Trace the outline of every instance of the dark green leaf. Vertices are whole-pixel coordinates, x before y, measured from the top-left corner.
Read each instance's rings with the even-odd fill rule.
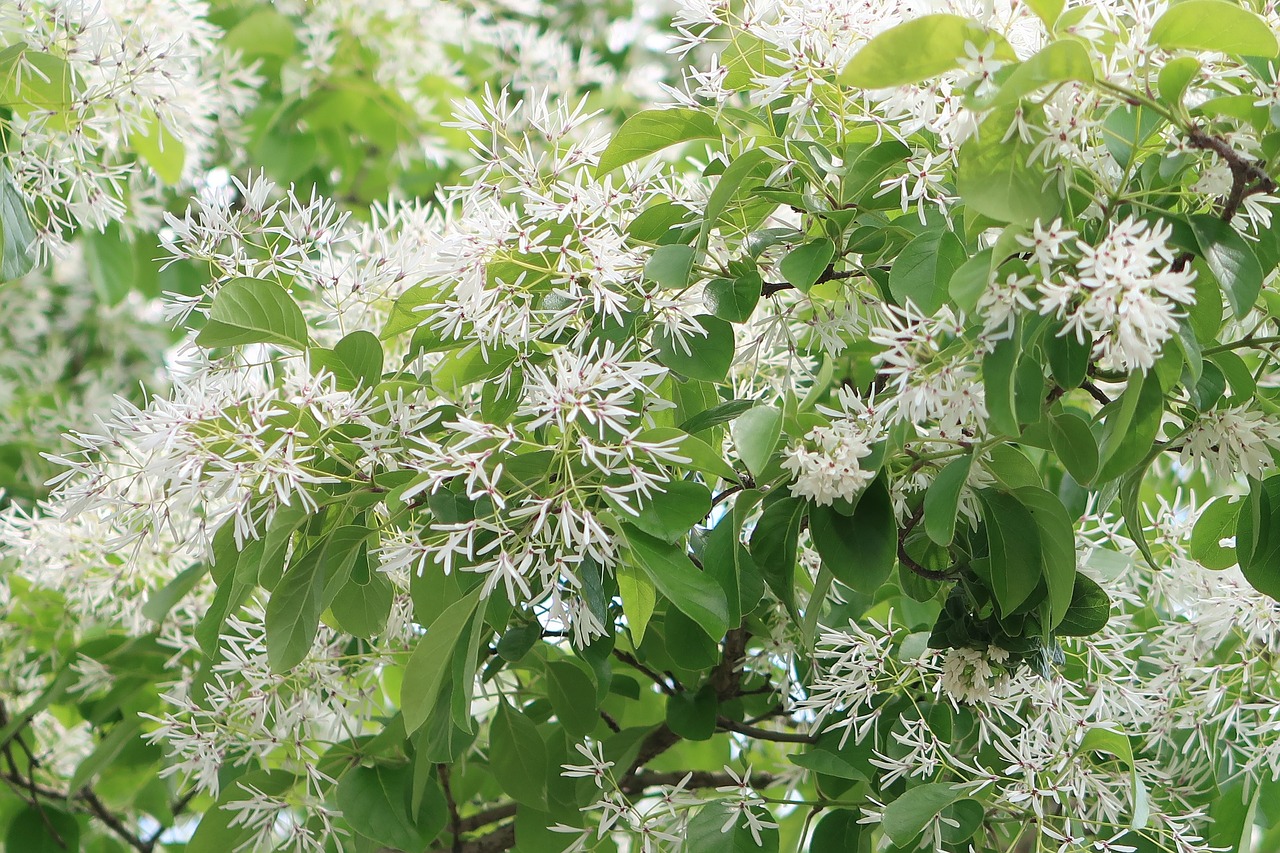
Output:
[[[926,315],[932,315],[947,302],[949,284],[954,274],[966,261],[964,246],[953,232],[945,229],[931,229],[917,236],[902,249],[889,274],[889,287],[894,300],[901,305],[911,303]]]
[[[663,327],[654,333],[653,342],[662,363],[668,367],[686,377],[714,382],[724,382],[735,355],[735,338],[732,324],[711,315],[699,315],[693,319],[706,331],[706,336],[688,335],[680,342]]]
[[[691,434],[725,423],[732,421],[743,413],[757,405],[756,400],[746,399],[731,400],[692,416],[679,425],[679,429]]]
[[[666,722],[673,732],[683,738],[693,741],[709,740],[715,732],[719,703],[714,689],[708,685],[697,691],[683,691],[668,696],[666,702]]]
[[[74,816],[49,804],[24,808],[10,820],[5,837],[5,850],[15,853],[67,853],[80,850],[80,826]]]
[[[991,430],[1000,434],[1016,436],[1020,431],[1015,405],[1016,371],[1019,353],[1018,339],[1016,335],[997,342],[993,348],[983,357],[982,368],[985,402],[988,413],[988,424]]]
[[[772,503],[765,509],[757,523],[750,540],[750,551],[769,588],[792,614],[796,615],[795,582],[795,572],[798,548],[798,540],[807,505],[805,501],[792,497],[786,497]]]
[[[837,580],[854,590],[868,594],[874,594],[889,577],[897,557],[897,525],[885,479],[882,475],[872,482],[859,498],[852,516],[846,516],[831,507],[810,507],[810,535],[825,565]]]
[[[514,709],[504,700],[500,700],[495,714],[490,724],[489,741],[489,761],[494,779],[502,789],[517,802],[531,807],[545,809],[547,804],[547,779],[550,769],[546,746],[535,725],[525,715]]]
[[[1047,490],[1034,487],[1022,487],[1013,494],[1031,514],[1035,522],[1040,549],[1041,567],[1048,591],[1046,602],[1047,627],[1051,629],[1060,623],[1069,609],[1073,599],[1076,571],[1076,557],[1074,527],[1071,518],[1060,500]]]
[[[579,740],[591,733],[600,721],[597,711],[596,692],[595,687],[588,675],[578,666],[568,660],[548,661],[546,666],[547,694],[557,717],[572,738]]]
[[[780,270],[785,280],[806,294],[818,280],[831,262],[835,253],[834,244],[828,238],[816,238],[794,249],[783,258],[780,265]]]
[[[711,509],[711,495],[707,488],[699,483],[687,480],[677,480],[663,484],[661,494],[656,494],[638,510],[638,515],[632,516],[620,510],[620,516],[626,519],[628,523],[654,537],[671,544],[679,542],[689,533],[690,529],[708,515]]]
[[[1149,453],[1157,435],[1163,414],[1164,397],[1158,377],[1152,372],[1145,375],[1131,374],[1128,386],[1106,418],[1101,440],[1100,455],[1101,469],[1097,479],[1099,483],[1111,480],[1129,471]]]
[[[760,829],[761,843],[757,845],[744,817],[740,817],[728,831],[722,831],[729,815],[721,804],[712,803],[701,807],[689,822],[684,836],[685,850],[698,853],[778,853],[780,841],[778,828]]]
[[[383,845],[404,850],[419,850],[426,846],[444,827],[446,816],[442,810],[428,823],[420,818],[416,822],[410,815],[409,804],[413,773],[409,765],[396,766],[354,767],[341,777],[337,786],[336,799],[344,817],[355,831]]]
[[[749,320],[762,294],[763,283],[759,273],[752,271],[736,279],[721,278],[712,280],[705,285],[703,294],[704,304],[717,317],[731,323],[743,323]]]
[[[1274,476],[1264,480],[1250,479],[1250,492],[1239,512],[1236,535],[1236,551],[1241,570],[1251,585],[1259,591],[1276,599],[1280,599],[1280,476]]]
[[[1214,216],[1201,214],[1190,216],[1190,222],[1205,261],[1221,285],[1237,319],[1244,317],[1252,308],[1259,295],[1265,273],[1253,250],[1236,229]]]
[[[1073,410],[1065,410],[1052,416],[1049,421],[1049,434],[1053,449],[1066,469],[1077,483],[1090,483],[1098,472],[1099,460],[1099,451],[1088,421],[1084,416]]]
[[[436,704],[437,698],[450,670],[454,652],[458,639],[471,620],[478,606],[481,587],[478,587],[469,594],[447,607],[428,628],[425,635],[419,639],[405,668],[400,698],[406,733],[411,734],[421,727]]]
[[[986,563],[987,571],[984,579],[988,581],[1002,615],[1011,614],[1029,597],[1039,584],[1042,572],[1040,546],[1035,521],[1030,512],[1012,495],[992,489],[983,489],[978,493],[984,508],[983,515],[989,542],[989,559]],[[974,561],[974,569],[980,573],[980,561]]]
[[[955,787],[948,783],[927,783],[907,790],[899,797],[885,806],[880,827],[894,844],[905,847],[915,840],[945,807],[965,797],[963,789]]]
[[[719,584],[696,567],[683,549],[654,538],[630,525],[623,525],[624,533],[636,561],[660,592],[678,608],[697,623],[714,639],[718,640],[729,628],[727,599]]]
[[[1071,604],[1066,614],[1054,631],[1058,636],[1088,636],[1101,630],[1108,622],[1110,610],[1110,602],[1106,593],[1097,583],[1083,574],[1077,572]]]
[[[181,572],[162,588],[151,595],[141,609],[141,615],[154,622],[162,622],[172,608],[193,589],[206,574],[209,566],[202,562],[193,565]]]
[[[326,596],[331,584],[335,593],[341,586],[369,532],[365,527],[347,526],[333,531],[293,564],[272,593],[266,606],[265,623],[268,658],[273,672],[286,672],[302,661],[310,650],[317,633],[320,616],[327,605]]]
[[[932,541],[941,546],[948,546],[953,540],[961,490],[967,480],[972,462],[971,454],[965,454],[952,461],[938,473],[926,492],[923,507],[923,522],[926,533]]]

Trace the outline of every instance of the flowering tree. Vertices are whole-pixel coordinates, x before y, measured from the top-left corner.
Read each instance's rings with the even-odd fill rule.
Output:
[[[0,12],[0,301],[12,304],[0,374],[0,469],[9,491],[0,519],[0,830],[6,851],[538,851],[1265,851],[1280,849],[1280,609],[1280,289],[1280,222],[1273,223],[1280,155],[1280,15],[1271,2],[822,2],[619,4],[125,0],[11,0]]]

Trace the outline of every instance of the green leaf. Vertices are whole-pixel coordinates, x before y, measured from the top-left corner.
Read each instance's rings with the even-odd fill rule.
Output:
[[[600,721],[598,713],[595,687],[588,675],[578,666],[568,660],[548,661],[546,668],[547,696],[559,720],[571,737],[579,741],[592,732]]]
[[[706,517],[711,509],[711,495],[707,488],[699,483],[687,480],[677,480],[663,484],[661,494],[656,494],[638,510],[638,515],[632,516],[620,509],[620,517],[625,518],[628,523],[654,537],[670,544],[674,544],[684,539],[692,527]]]
[[[1093,726],[1086,732],[1079,746],[1079,753],[1098,762],[1097,754],[1102,753],[1108,757],[1101,761],[1117,761],[1126,769],[1132,769],[1134,765],[1134,757],[1130,738],[1126,735],[1116,731],[1098,726]]]
[[[681,108],[665,110],[650,110],[641,112],[628,118],[614,135],[600,156],[596,169],[597,175],[603,175],[619,167],[677,144],[696,139],[720,138],[720,132],[712,116],[700,110]]]
[[[731,323],[744,323],[750,319],[762,295],[763,283],[759,273],[753,271],[734,279],[719,278],[710,281],[704,286],[703,299],[706,306],[716,317]]]
[[[740,624],[743,616],[749,614],[758,603],[763,593],[763,578],[748,549],[741,541],[741,534],[747,517],[762,497],[759,491],[747,490],[734,497],[731,511],[725,514],[707,536],[702,553],[702,560],[705,572],[717,581],[725,592],[729,607],[729,625]]]
[[[1066,0],[1023,0],[1026,6],[1032,10],[1041,20],[1051,33],[1055,23],[1062,13]]]
[[[1016,370],[1019,354],[1018,336],[999,340],[982,359],[982,374],[989,427],[994,433],[1015,436],[1021,432],[1015,407]]]
[[[163,182],[170,185],[176,185],[181,180],[186,156],[185,147],[154,114],[150,112],[144,131],[130,134],[128,140],[131,147],[152,169]]]
[[[953,541],[961,489],[967,480],[972,462],[972,454],[965,454],[952,461],[938,473],[926,492],[923,507],[923,524],[928,537],[938,545],[947,546]]]
[[[781,261],[780,270],[784,279],[802,292],[808,293],[830,264],[835,255],[835,247],[831,240],[824,237],[809,241],[790,251]]]
[[[715,690],[708,685],[696,691],[683,691],[668,696],[666,700],[666,722],[673,732],[683,738],[693,741],[704,741],[709,739],[715,734],[719,703]]]
[[[1091,344],[1079,340],[1073,332],[1049,337],[1043,342],[1053,380],[1065,389],[1079,388],[1086,378],[1091,359]]]
[[[769,159],[769,153],[761,149],[751,149],[735,157],[721,175],[709,197],[704,212],[698,240],[699,249],[705,251],[710,233],[719,222],[724,212],[742,187],[762,163]],[[767,178],[767,167],[764,174]]]
[[[505,700],[499,699],[497,710],[490,724],[488,757],[492,776],[502,790],[518,803],[535,808],[545,809],[547,804],[547,777],[551,773],[546,746],[533,722],[528,717],[512,708]]]
[[[436,704],[437,697],[449,673],[457,641],[478,608],[481,588],[477,589],[450,605],[433,621],[423,637],[419,639],[405,668],[400,698],[406,734],[411,734],[421,727]]]
[[[737,473],[724,459],[720,452],[712,449],[705,441],[680,429],[661,427],[643,431],[636,437],[638,441],[664,442],[674,441],[674,450],[682,456],[689,458],[689,463],[675,463],[704,473],[736,482],[739,478]],[[698,416],[685,422],[693,423]]]
[[[1250,491],[1238,515],[1236,538],[1236,550],[1241,570],[1245,577],[1255,589],[1275,599],[1280,599],[1280,476],[1274,476],[1264,480],[1250,479]]]
[[[1190,222],[1204,260],[1220,283],[1237,319],[1243,318],[1252,308],[1260,293],[1265,273],[1254,251],[1236,229],[1216,217],[1203,214],[1190,216]]]
[[[1110,602],[1106,593],[1097,583],[1085,575],[1077,572],[1076,576],[1071,604],[1062,620],[1054,631],[1057,636],[1088,636],[1102,630],[1109,620]]]
[[[679,425],[679,429],[689,433],[697,433],[715,426],[732,421],[757,405],[757,401],[750,399],[734,399],[705,410],[689,418]]]
[[[647,574],[626,564],[621,564],[616,568],[615,573],[624,614],[634,644],[638,646],[642,641],[656,605],[656,588]]]
[[[758,405],[740,415],[731,425],[730,432],[734,445],[739,457],[753,476],[759,476],[765,469],[776,448],[781,435],[782,413],[778,408],[768,405]]]
[[[1042,575],[1039,537],[1034,518],[1021,502],[1012,495],[992,489],[984,489],[977,492],[984,508],[983,516],[989,541],[989,557],[985,564],[987,580],[1002,615],[1010,615],[1035,591]],[[974,569],[980,573],[980,561],[974,561]]]
[[[237,51],[249,58],[273,57],[286,58],[295,53],[297,44],[294,28],[288,17],[272,8],[263,8],[250,14],[230,29],[223,38],[223,46],[228,52]]]
[[[339,589],[369,534],[366,528],[359,526],[346,526],[334,530],[293,564],[273,591],[266,605],[265,624],[268,660],[274,672],[283,673],[293,668],[306,657],[316,637],[320,616],[328,604],[328,591]]]
[[[1240,511],[1246,502],[1229,496],[1219,496],[1203,509],[1193,528],[1189,550],[1190,556],[1206,568],[1213,570],[1223,570],[1237,563],[1236,547],[1224,547],[1219,544],[1222,539],[1234,536]]]
[[[351,391],[362,385],[367,388],[374,388],[382,378],[384,356],[381,344],[375,335],[365,330],[356,330],[343,337],[333,348],[334,354],[346,367],[355,384],[350,387],[339,386],[341,390]]]
[[[102,772],[113,765],[124,749],[141,736],[142,719],[135,715],[129,715],[123,720],[115,724],[90,755],[80,762],[67,784],[67,791],[78,792],[87,785],[92,785]]]
[[[966,796],[962,788],[955,787],[948,783],[927,783],[907,790],[899,797],[885,806],[882,815],[881,827],[885,834],[894,844],[904,847],[912,843],[943,809]]]
[[[1018,65],[1000,87],[994,98],[988,106],[994,107],[1015,104],[1024,97],[1044,86],[1070,81],[1093,82],[1094,74],[1089,52],[1080,42],[1068,39],[1051,43],[1036,54]]]
[[[718,640],[728,631],[728,603],[724,592],[715,581],[696,567],[683,549],[654,538],[636,528],[623,524],[623,531],[635,559],[661,593],[680,610],[701,626],[712,639]]]
[[[15,185],[9,171],[0,165],[0,283],[20,278],[30,272],[35,266],[37,254],[36,234],[22,194]]]
[[[1154,371],[1145,375],[1131,374],[1128,385],[1118,401],[1118,405],[1107,417],[1101,438],[1100,457],[1100,472],[1095,482],[1107,482],[1129,471],[1147,456],[1156,438],[1163,415],[1164,397],[1159,380]]]
[[[688,335],[683,340],[683,344],[664,328],[658,329],[653,336],[653,343],[660,361],[666,366],[686,377],[714,382],[723,382],[734,359],[736,348],[735,337],[732,325],[721,319],[710,315],[699,315],[693,319],[706,331],[706,336]]]
[[[8,107],[18,115],[27,116],[36,111],[59,113],[68,113],[75,100],[75,74],[65,59],[48,53],[32,49],[21,41],[0,52],[0,107]],[[56,129],[68,129],[64,117],[54,116],[50,122]]]
[[[838,77],[840,84],[867,89],[884,89],[922,81],[959,67],[965,55],[965,44],[971,43],[981,48],[993,40],[996,44],[995,58],[1014,62],[1017,57],[1001,37],[966,18],[949,14],[934,14],[907,21],[876,36],[857,53]]]
[[[1070,608],[1074,595],[1076,571],[1076,556],[1074,526],[1070,516],[1060,500],[1047,490],[1035,487],[1024,487],[1015,490],[1014,495],[1032,515],[1037,531],[1042,571],[1048,591],[1046,602],[1046,627],[1052,629],[1061,622]]]
[[[693,247],[679,243],[660,245],[653,251],[645,265],[644,272],[645,278],[667,289],[678,290],[687,287],[690,283],[696,251]]]
[[[420,850],[429,844],[444,827],[447,817],[443,810],[431,815],[432,820],[412,819],[409,806],[413,772],[408,764],[394,767],[380,766],[370,767],[356,766],[347,771],[339,780],[336,793],[336,801],[345,819],[355,831],[381,845],[404,850]]]
[[[894,299],[900,306],[910,302],[926,315],[932,315],[947,302],[950,281],[955,273],[966,261],[964,246],[953,232],[945,229],[931,229],[917,236],[903,248],[889,273],[889,288]]]
[[[1177,104],[1181,101],[1190,83],[1199,72],[1201,68],[1200,61],[1193,57],[1182,56],[1171,59],[1160,69],[1157,87],[1162,100],[1169,104]]]
[[[367,554],[362,553],[357,560],[357,567],[364,562],[363,583],[357,580],[355,571],[330,605],[330,610],[339,627],[354,636],[367,640],[382,633],[385,629],[394,601],[394,586],[383,572],[369,570]]]
[[[1047,223],[1057,216],[1062,205],[1055,178],[1037,160],[1028,164],[1032,148],[1013,137],[1004,143],[1000,141],[1013,116],[1008,108],[994,111],[991,117],[984,121],[981,133],[967,140],[960,148],[956,178],[956,189],[965,205],[973,212],[981,214],[999,222],[1029,224],[1037,219]]]
[[[854,853],[859,850],[863,833],[863,825],[859,823],[860,813],[850,809],[836,809],[827,813],[815,826],[807,848],[810,853],[830,853],[834,851],[844,851]]]
[[[720,803],[712,803],[702,807],[690,820],[684,834],[684,849],[693,853],[778,853],[780,845],[779,829],[773,828],[759,829],[760,845],[756,842],[744,816],[739,816],[733,826],[722,832],[729,814]],[[768,817],[757,807],[756,814]]]
[[[750,539],[750,552],[768,587],[794,617],[796,613],[795,586],[795,572],[798,548],[798,539],[808,502],[792,497],[784,497],[767,506],[758,521]]]
[[[64,853],[80,850],[80,826],[74,816],[47,803],[36,806],[29,806],[18,812],[9,822],[5,838],[4,850],[17,853]]]
[[[1153,25],[1150,37],[1151,44],[1166,49],[1187,49],[1195,51],[1212,51],[1245,56],[1274,57],[1280,52],[1280,45],[1266,21],[1255,13],[1227,0],[1185,0],[1168,9]]]
[[[206,347],[216,347],[260,343],[267,343],[296,348],[304,348],[308,341],[306,321],[299,307],[282,287],[270,282],[244,278],[239,278],[224,284],[214,296],[207,323],[196,338],[196,344]]]
[[[1051,416],[1049,423],[1049,436],[1055,454],[1077,483],[1090,483],[1099,471],[1099,450],[1087,418],[1075,410],[1064,410]]]
[[[824,564],[839,581],[854,590],[873,595],[888,579],[897,558],[897,523],[884,475],[876,478],[860,496],[851,516],[846,516],[832,507],[811,507],[810,512],[810,534]]]
[[[155,622],[162,622],[172,608],[193,589],[206,574],[209,568],[208,564],[201,562],[192,565],[180,573],[161,589],[151,594],[141,609],[141,616]]]
[[[478,345],[468,348],[446,352],[431,372],[431,385],[439,392],[449,398],[458,397],[470,384],[495,378],[509,371],[518,354],[513,348],[491,345],[486,351]]]

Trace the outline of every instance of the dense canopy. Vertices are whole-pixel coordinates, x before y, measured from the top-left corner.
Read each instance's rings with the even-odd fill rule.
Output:
[[[0,851],[406,853],[661,851],[1266,853],[1280,848],[1280,220],[1280,11],[1264,0],[680,0],[673,2],[495,0],[3,0],[0,20]]]

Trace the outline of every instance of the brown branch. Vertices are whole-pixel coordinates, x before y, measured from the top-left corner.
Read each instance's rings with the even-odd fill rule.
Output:
[[[1232,174],[1232,185],[1228,194],[1222,201],[1220,216],[1224,222],[1230,222],[1238,211],[1244,199],[1250,195],[1263,192],[1273,192],[1277,187],[1275,180],[1267,173],[1262,162],[1250,160],[1234,149],[1221,137],[1210,134],[1196,127],[1190,127],[1188,131],[1188,144],[1191,148],[1210,151],[1216,154],[1226,163]]]
[[[818,741],[815,736],[797,733],[772,731],[736,722],[724,717],[718,717],[717,724],[719,728],[757,739],[777,742],[809,744]]]
[[[643,793],[646,789],[661,786],[675,786],[680,784],[688,775],[690,779],[682,786],[687,790],[718,787],[736,786],[738,782],[726,772],[699,771],[676,771],[662,772],[642,771],[634,776],[622,790],[625,793],[633,795]],[[753,772],[747,780],[752,788],[761,789],[769,787],[779,780],[779,776],[765,772]]]
[[[1098,402],[1104,406],[1109,405],[1112,401],[1100,388],[1091,381],[1086,379],[1080,387],[1087,392]]]
[[[862,270],[852,270],[836,272],[830,264],[819,277],[814,284],[830,281],[847,279],[865,275]],[[762,288],[762,296],[770,297],[780,292],[796,288],[790,282],[764,282]]]
[[[684,690],[677,680],[669,684],[664,677],[640,661],[632,654],[615,648],[612,655],[648,677],[667,695],[675,695]]]
[[[490,824],[499,822],[515,815],[517,808],[517,803],[504,803],[473,815],[460,819],[457,825],[459,834],[473,831]]]
[[[458,853],[462,842],[461,836],[464,831],[457,804],[451,789],[450,776],[450,768],[448,764],[440,763],[436,767],[447,809],[449,820],[450,831],[453,837],[453,853]]]

